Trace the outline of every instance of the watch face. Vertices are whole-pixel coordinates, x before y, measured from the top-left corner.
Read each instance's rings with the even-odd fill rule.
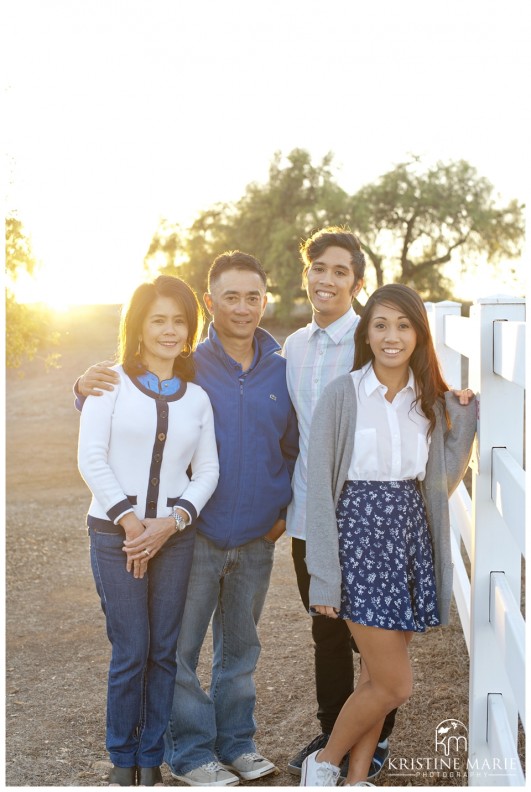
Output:
[[[173,516],[176,522],[176,530],[181,531],[185,529],[186,525],[185,519],[176,511],[177,507],[173,507]]]

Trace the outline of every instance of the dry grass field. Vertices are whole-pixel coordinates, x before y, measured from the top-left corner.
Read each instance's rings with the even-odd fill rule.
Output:
[[[91,363],[111,357],[114,351],[119,311],[114,306],[57,314],[54,321],[61,334],[59,368],[46,372],[40,359],[26,365],[21,374],[9,371],[7,386],[7,636],[6,785],[11,786],[106,786],[109,766],[104,745],[106,677],[109,651],[102,614],[92,581],[84,519],[90,497],[76,469],[77,414],[73,407],[72,383]],[[248,786],[290,786],[298,783],[286,770],[287,759],[317,733],[310,621],[299,601],[287,538],[278,543],[271,587],[261,623],[262,653],[256,674],[257,694],[257,743],[261,751],[277,764],[278,773]],[[415,675],[414,697],[400,710],[391,740],[392,767],[383,771],[377,783],[382,786],[466,786],[462,772],[423,772],[410,767],[416,758],[435,760],[434,734],[438,723],[449,718],[467,723],[468,656],[455,610],[449,627],[414,638],[411,652]],[[208,685],[209,647],[201,659],[202,680]],[[165,784],[178,786],[165,766],[163,770]],[[467,757],[460,755],[456,764],[462,768]],[[271,329],[282,340],[282,328]]]

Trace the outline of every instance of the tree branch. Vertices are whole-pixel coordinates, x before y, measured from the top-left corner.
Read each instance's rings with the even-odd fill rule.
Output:
[[[409,249],[412,243],[413,229],[415,221],[419,213],[414,212],[410,219],[407,221],[406,230],[402,247],[402,251],[400,260],[403,276],[405,280],[411,271],[411,264],[407,257]]]
[[[377,286],[379,287],[383,285],[383,268],[382,266],[383,256],[379,255],[372,250],[367,244],[361,243],[362,250],[365,252],[375,268],[377,280]]]
[[[441,256],[413,265],[410,267],[409,271],[423,271],[433,266],[437,266],[442,264],[447,263],[451,260],[451,256],[454,250],[464,244],[467,240],[469,235],[467,233],[465,236],[460,238],[456,243],[448,247],[447,252]]]

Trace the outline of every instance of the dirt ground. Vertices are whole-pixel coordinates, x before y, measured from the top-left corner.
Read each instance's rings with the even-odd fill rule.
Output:
[[[76,469],[77,417],[73,404],[71,385],[90,363],[110,357],[114,351],[118,317],[117,308],[101,306],[96,313],[88,309],[57,315],[54,322],[61,333],[61,367],[46,373],[41,359],[24,366],[23,375],[9,371],[7,386],[7,528],[6,785],[11,786],[105,786],[109,765],[104,744],[106,679],[109,651],[102,614],[91,575],[84,519],[90,496]],[[295,786],[299,781],[286,771],[287,760],[318,732],[313,677],[313,654],[309,619],[301,605],[295,583],[288,539],[278,542],[271,586],[261,624],[262,653],[257,670],[257,747],[277,765],[278,773],[248,786]],[[380,786],[466,786],[462,770],[467,757],[459,755],[456,770],[425,773],[409,768],[418,757],[435,761],[434,735],[437,725],[448,718],[468,722],[468,656],[455,610],[449,627],[414,638],[411,653],[415,676],[414,695],[399,713],[391,741],[392,768],[384,770],[376,783]],[[210,655],[208,648],[201,659],[201,678],[207,686]],[[165,784],[180,786],[163,766]],[[282,340],[281,328],[275,335]]]

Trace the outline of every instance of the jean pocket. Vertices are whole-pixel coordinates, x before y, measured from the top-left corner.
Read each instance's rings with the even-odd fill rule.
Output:
[[[116,530],[101,528],[91,528],[95,535],[101,536],[116,537],[122,542],[125,537],[125,532],[123,528],[119,525],[115,526]]]
[[[109,520],[94,517],[89,514],[87,521],[89,532],[90,533],[101,535],[118,535],[125,539],[125,532],[123,528],[120,524],[116,524]]]
[[[115,536],[120,535],[116,532],[110,532],[98,530],[94,532],[100,536]]]
[[[98,531],[93,529],[91,530],[93,540],[96,546],[109,547],[109,548],[118,547],[122,548],[125,536],[125,533]]]

